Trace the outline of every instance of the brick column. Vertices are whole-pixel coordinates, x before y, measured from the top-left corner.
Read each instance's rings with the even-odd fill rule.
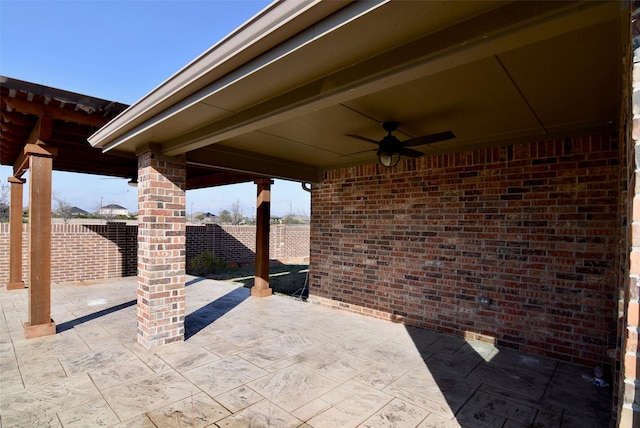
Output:
[[[271,179],[261,179],[255,181],[257,188],[256,250],[255,267],[255,274],[254,285],[251,290],[251,295],[258,297],[265,297],[272,295],[272,290],[269,286],[269,264],[270,260],[269,253],[270,206],[270,188],[273,183]]]
[[[20,289],[24,288],[25,284],[22,278],[22,269],[23,265],[22,261],[23,249],[22,238],[23,196],[23,185],[26,180],[19,178],[9,177],[10,189],[10,236],[9,259],[9,280],[6,286],[7,290]]]
[[[629,143],[631,149],[628,153],[629,175],[629,188],[631,231],[629,238],[630,256],[628,287],[625,294],[626,299],[625,312],[626,335],[623,339],[624,358],[622,362],[622,371],[623,385],[621,389],[622,399],[622,405],[619,409],[618,422],[618,427],[635,427],[640,426],[640,348],[638,344],[638,339],[640,328],[640,194],[638,194],[637,187],[640,182],[640,166],[637,161],[640,155],[640,65],[639,61],[640,49],[635,52],[632,76],[632,94],[628,95],[633,105],[633,128],[632,139]],[[633,28],[633,37],[640,37]]]
[[[151,147],[138,155],[138,221],[138,297],[137,308],[138,330],[138,342],[148,349],[172,342],[184,340],[186,222],[185,218],[186,204],[185,189],[186,183],[185,160],[184,156],[168,158],[162,155]]]

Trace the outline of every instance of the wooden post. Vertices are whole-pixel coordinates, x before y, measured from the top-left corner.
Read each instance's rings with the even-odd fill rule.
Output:
[[[52,156],[30,155],[29,160],[30,171],[29,184],[29,259],[30,263],[29,278],[29,320],[24,326],[25,338],[31,338],[55,334],[56,330],[55,324],[51,319],[51,201],[52,169]]]
[[[272,295],[272,290],[269,286],[269,240],[270,218],[270,187],[274,182],[269,179],[259,179],[254,182],[257,186],[256,231],[256,243],[255,276],[254,285],[251,291],[251,296],[264,297]]]
[[[22,236],[23,224],[22,220],[23,200],[23,189],[24,179],[13,177],[9,177],[10,189],[10,236],[9,259],[9,280],[6,286],[7,290],[22,289],[26,286],[22,278],[22,257],[23,251]]]

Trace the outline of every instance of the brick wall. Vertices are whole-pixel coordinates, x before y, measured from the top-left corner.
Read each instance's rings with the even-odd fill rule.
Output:
[[[283,261],[292,260],[298,260],[303,259],[308,260],[309,256],[310,230],[309,225],[275,225],[270,227],[270,259]]]
[[[216,227],[216,232],[214,238],[214,253],[223,260],[227,262],[250,263],[255,260],[256,227],[252,226],[242,226],[224,225],[226,226]]]
[[[121,223],[108,223],[104,225],[73,225],[56,224],[52,225],[52,282],[71,282],[113,277],[132,276],[136,274],[136,265],[127,261],[133,255],[135,261],[135,253],[131,253],[132,248],[135,252],[136,229]]]
[[[104,225],[52,224],[52,283],[58,283],[136,275],[137,226],[127,226],[123,223],[110,223]],[[0,226],[0,285],[8,280],[9,224],[3,222]],[[23,224],[23,279],[28,286],[27,224]]]
[[[135,276],[137,272],[137,226],[120,223],[111,223],[107,225],[52,224],[52,282],[57,283],[82,281],[125,276]],[[186,239],[187,245],[186,262],[204,251],[209,251],[227,262],[252,263],[255,258],[255,226],[248,226],[207,225],[205,226],[186,226]],[[287,261],[309,259],[309,225],[272,225],[270,236],[270,257],[275,260]],[[9,258],[9,223],[0,223],[0,285],[4,286],[8,280]],[[23,224],[23,280],[28,283],[27,225]]]
[[[190,261],[199,254],[206,251],[213,253],[214,251],[214,245],[215,225],[205,225],[201,226],[187,226],[186,231],[186,265],[189,266]]]
[[[619,303],[621,312],[624,316],[619,326],[620,346],[619,358],[622,363],[619,368],[618,383],[614,390],[617,396],[618,423],[620,427],[635,427],[640,425],[640,275],[640,193],[638,189],[640,174],[640,68],[639,52],[637,43],[640,39],[640,30],[636,20],[632,20],[630,35],[634,51],[628,53],[623,62],[626,69],[623,92],[628,103],[623,110],[621,122],[624,134],[628,142],[625,147],[628,160],[627,176],[628,186],[626,219],[630,227],[626,228],[627,234],[621,245],[621,256],[629,259],[629,264],[623,274]],[[636,17],[640,11],[637,2],[632,2],[630,15]]]
[[[310,293],[314,302],[449,333],[489,341],[525,351],[580,363],[607,362],[608,337],[615,334],[617,280],[619,273],[615,266],[620,236],[619,214],[620,170],[617,138],[596,135],[406,160],[390,171],[375,164],[326,172],[323,185],[312,194],[311,262]],[[491,299],[491,305],[480,304],[480,296]]]
[[[253,263],[255,259],[256,230],[255,226],[211,225],[204,226],[187,226],[187,263],[193,257],[206,250],[212,252],[218,257],[227,262],[246,264]],[[309,254],[309,225],[271,225],[270,230],[270,259],[283,261],[296,260],[308,260]]]

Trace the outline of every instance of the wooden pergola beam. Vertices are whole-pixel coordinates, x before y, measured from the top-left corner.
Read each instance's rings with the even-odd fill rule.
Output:
[[[40,116],[37,121],[32,130],[27,140],[27,144],[36,144],[42,140],[48,140],[51,138],[53,126],[53,119],[49,116]]]
[[[32,126],[33,122],[32,118],[24,114],[16,113],[12,112],[2,111],[2,118],[5,123],[10,123],[15,125],[24,127],[28,126]],[[2,102],[3,110],[7,108]]]
[[[51,105],[45,105],[32,103],[27,101],[14,98],[2,97],[2,103],[11,108],[12,111],[39,116],[49,116],[56,120],[60,120],[96,127],[100,127],[104,125],[106,120],[99,115],[90,115],[79,110],[71,110]]]
[[[2,135],[0,135],[0,140],[7,142],[14,145],[20,145],[24,143],[24,138],[23,136],[7,133],[2,133]]]
[[[49,147],[41,141],[38,140],[37,144],[26,144],[14,165],[14,177],[19,178],[29,169],[30,162],[30,158],[32,155],[36,155],[48,157],[57,156],[57,148]]]
[[[22,131],[20,126],[16,124],[8,122],[0,122],[0,130],[1,130],[3,134],[10,133],[15,135],[19,135]]]

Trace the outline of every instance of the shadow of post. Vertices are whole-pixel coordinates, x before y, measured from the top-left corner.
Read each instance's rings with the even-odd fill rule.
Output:
[[[129,307],[135,306],[138,300],[133,300],[108,308],[83,316],[57,325],[56,326],[56,333],[61,333],[68,330],[72,329],[77,326],[82,324],[116,312]]]
[[[189,314],[185,318],[185,340],[188,340],[196,334],[223,316],[248,298],[249,294],[245,288],[237,288]]]

